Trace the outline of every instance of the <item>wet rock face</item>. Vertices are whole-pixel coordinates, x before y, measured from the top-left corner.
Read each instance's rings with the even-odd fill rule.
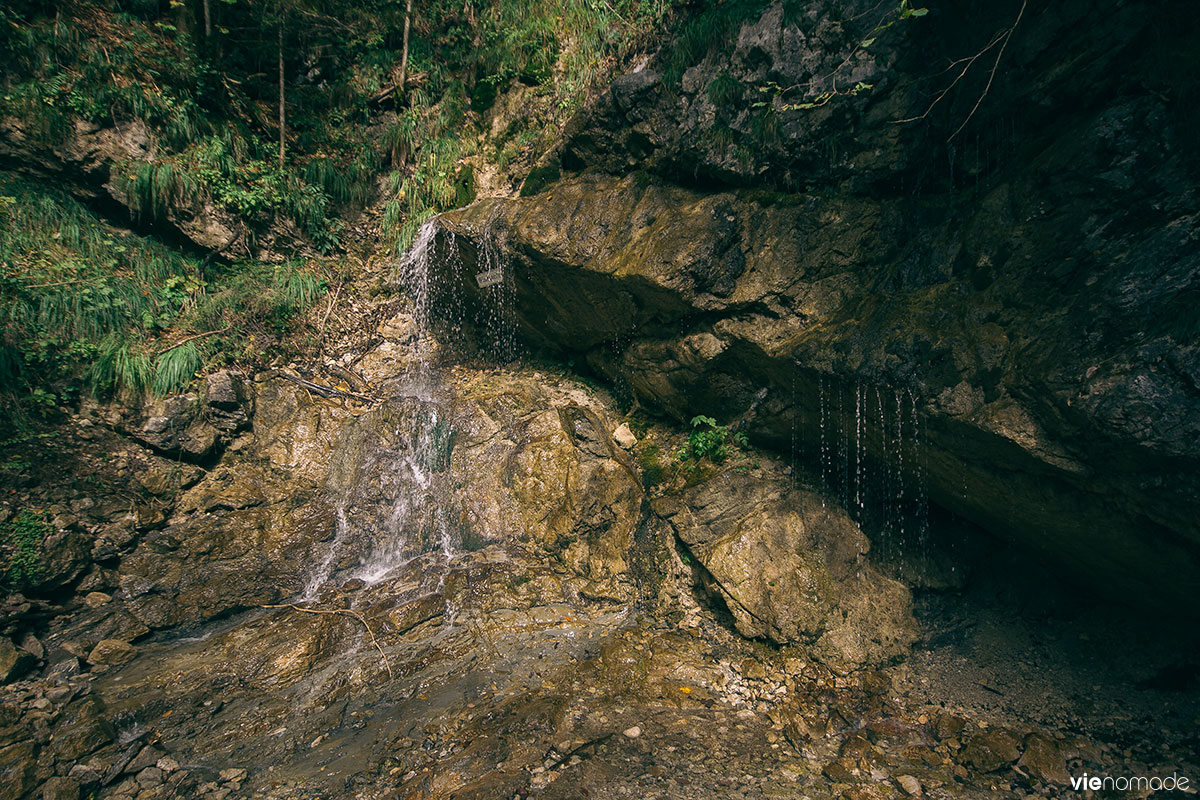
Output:
[[[654,507],[704,568],[703,580],[733,615],[739,633],[750,638],[766,638],[778,644],[802,643],[835,665],[861,666],[903,656],[917,636],[907,587],[878,573],[865,559],[870,543],[844,510],[803,489],[793,489],[784,481],[730,472],[680,496],[668,495],[655,500]]]
[[[707,86],[725,71],[746,90],[774,69],[792,84],[808,81],[840,46],[814,9],[799,25],[775,5],[740,29],[733,50],[708,55],[671,87],[652,66],[619,80],[598,108],[578,118],[564,158],[589,171],[531,197],[481,202],[443,216],[471,271],[484,238],[505,240],[517,323],[535,348],[583,359],[643,402],[685,421],[696,413],[738,418],[768,393],[747,425],[759,442],[816,453],[822,439],[850,443],[876,472],[902,471],[927,482],[931,501],[1057,561],[1066,575],[1104,591],[1193,614],[1200,581],[1199,339],[1193,307],[1200,267],[1186,242],[1197,236],[1196,158],[1182,119],[1137,83],[1165,80],[1141,33],[1160,13],[1140,6],[1084,25],[1084,4],[1065,3],[1044,18],[1023,19],[1006,67],[967,128],[979,148],[947,152],[946,140],[967,117],[982,88],[948,96],[920,127],[891,124],[925,109],[926,47],[968,54],[982,24],[1010,25],[1018,7],[940,7],[881,36],[878,53],[852,65],[874,89],[806,111],[777,109],[780,137],[764,141],[751,135],[748,118],[732,121],[747,172],[732,168],[699,138],[716,114]],[[782,177],[790,168],[812,177],[821,190],[774,195],[729,187],[765,184],[794,191]],[[898,463],[896,444],[919,429],[922,473],[913,475],[914,460]],[[839,129],[846,148],[831,160],[813,145]],[[469,281],[443,281],[463,287],[462,303],[484,306],[488,298]]]

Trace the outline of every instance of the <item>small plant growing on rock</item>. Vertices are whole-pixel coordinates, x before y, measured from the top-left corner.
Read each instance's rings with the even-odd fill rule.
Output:
[[[31,586],[36,582],[41,570],[40,561],[42,544],[45,536],[51,529],[43,514],[26,509],[20,512],[17,516],[0,527],[0,557],[5,565],[1,583],[7,589],[22,590]]]
[[[714,418],[700,415],[692,418],[691,423],[692,429],[685,444],[676,455],[680,461],[697,465],[704,460],[717,464],[723,463],[732,452],[747,445],[747,439],[745,433],[738,431],[731,431],[730,426],[718,425]]]

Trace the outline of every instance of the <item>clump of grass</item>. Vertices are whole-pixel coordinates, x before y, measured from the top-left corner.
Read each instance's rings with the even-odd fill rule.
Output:
[[[677,85],[686,69],[698,63],[719,46],[728,44],[744,22],[761,14],[768,4],[767,0],[706,0],[704,11],[689,18],[675,35],[662,56],[662,70],[664,81],[669,85]]]
[[[179,391],[186,387],[203,365],[203,360],[196,345],[192,341],[159,354],[154,361],[154,371],[151,387],[156,394],[164,395]]]
[[[184,387],[205,364],[221,359],[228,351],[244,354],[244,341],[260,331],[277,338],[286,332],[294,316],[314,303],[326,287],[324,281],[298,262],[275,265],[247,262],[204,271],[200,263],[157,242],[110,228],[66,194],[36,188],[17,178],[0,176],[0,323],[0,390],[56,396],[81,391],[103,394],[125,391],[174,392]],[[205,335],[174,348],[170,344],[196,334]],[[223,337],[206,334],[229,330]]]
[[[729,109],[741,100],[744,89],[743,84],[734,77],[727,71],[721,71],[709,84],[706,90],[706,94],[710,101],[719,109]]]

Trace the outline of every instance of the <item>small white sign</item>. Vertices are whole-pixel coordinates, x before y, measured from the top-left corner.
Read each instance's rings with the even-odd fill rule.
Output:
[[[503,279],[503,271],[499,268],[476,274],[477,282],[480,288],[487,288],[501,283]]]

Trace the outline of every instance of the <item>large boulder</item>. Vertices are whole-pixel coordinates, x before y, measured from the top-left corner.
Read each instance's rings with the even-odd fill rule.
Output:
[[[729,471],[681,494],[668,494],[655,500],[654,509],[704,568],[704,579],[733,616],[738,631],[747,637],[768,639],[778,644],[806,644],[825,661],[844,667],[884,662],[905,655],[918,635],[906,586],[879,573],[867,560],[869,541],[844,510],[809,490],[791,487],[782,479]]]

